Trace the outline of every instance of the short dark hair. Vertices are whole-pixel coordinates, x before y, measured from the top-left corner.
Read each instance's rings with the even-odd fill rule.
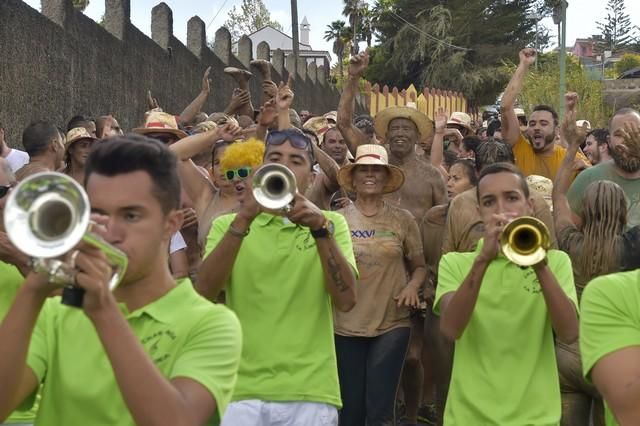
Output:
[[[514,164],[505,162],[501,162],[499,163],[492,164],[483,168],[478,177],[476,191],[478,200],[480,199],[480,195],[479,190],[481,180],[486,176],[495,174],[500,173],[510,173],[514,174],[518,176],[520,181],[520,188],[524,194],[527,199],[530,197],[530,191],[526,180],[524,176],[518,168]]]
[[[177,169],[177,158],[169,148],[160,142],[144,136],[133,134],[122,136],[113,137],[94,145],[85,167],[85,187],[91,174],[94,173],[110,177],[138,171],[145,171],[150,177],[153,184],[153,194],[160,204],[162,209],[165,214],[180,207],[181,187]]]
[[[462,139],[461,145],[464,145],[465,149],[469,150],[476,154],[479,147],[482,143],[481,139],[479,137],[472,135],[468,136],[467,136]]]
[[[50,122],[42,120],[31,122],[24,130],[22,136],[22,144],[26,152],[32,157],[39,155],[45,152],[50,145],[53,139],[60,137],[61,134],[56,126]]]
[[[488,123],[487,132],[487,136],[492,137],[494,137],[496,131],[500,131],[501,129],[501,121],[498,119],[493,119]]]
[[[533,108],[532,113],[538,111],[545,111],[550,112],[552,116],[554,121],[554,125],[557,126],[559,123],[559,117],[557,113],[554,108],[548,105],[540,104],[542,105],[538,105]]]
[[[375,133],[374,122],[373,118],[369,115],[357,115],[353,121],[353,124],[364,133],[368,136],[373,136]]]
[[[484,142],[479,145],[476,154],[476,167],[478,172],[482,172],[482,169],[491,164],[498,163],[514,163],[514,158],[511,146],[501,141],[489,140],[491,141]]]
[[[89,123],[95,123],[94,119],[80,115],[77,115],[72,117],[69,121],[67,125],[67,132],[68,132],[74,128],[80,127],[84,127]]]
[[[609,143],[608,142],[609,131],[607,129],[601,128],[597,128],[592,130],[587,133],[587,137],[592,135],[595,139],[598,145],[601,145]]]

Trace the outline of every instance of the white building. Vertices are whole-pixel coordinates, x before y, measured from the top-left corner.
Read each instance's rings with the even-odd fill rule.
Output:
[[[276,49],[282,49],[286,56],[293,53],[293,39],[288,35],[270,26],[266,26],[248,35],[248,37],[252,40],[253,58],[257,58],[257,47],[260,42],[264,41],[269,44],[272,57]],[[331,63],[331,54],[327,51],[313,50],[309,43],[310,25],[305,15],[300,25],[300,31],[299,46],[300,56],[306,58],[308,64],[315,61],[317,66],[324,65],[325,59]],[[237,54],[237,41],[232,46],[232,51]]]

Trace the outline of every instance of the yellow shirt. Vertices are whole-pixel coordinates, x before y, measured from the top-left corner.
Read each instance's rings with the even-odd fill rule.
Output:
[[[531,175],[539,175],[554,180],[567,151],[564,147],[554,144],[552,153],[549,155],[536,153],[525,137],[521,134],[519,139],[513,147],[513,151],[516,166],[521,170],[525,177]],[[580,152],[575,156],[585,161],[589,160]],[[571,180],[575,179],[576,174],[578,173],[574,172]]]

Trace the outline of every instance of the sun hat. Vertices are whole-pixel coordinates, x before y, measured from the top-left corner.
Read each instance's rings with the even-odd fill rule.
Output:
[[[80,140],[85,139],[89,139],[93,141],[98,141],[99,139],[93,136],[83,127],[75,127],[70,130],[66,135],[65,146],[65,152],[71,147],[71,145]]]
[[[141,134],[158,133],[169,133],[181,139],[188,136],[183,130],[179,130],[175,116],[164,112],[154,111],[149,114],[143,127],[131,129],[135,133]]]
[[[352,172],[355,167],[359,165],[381,165],[386,167],[389,172],[389,179],[383,189],[383,193],[390,193],[396,191],[403,185],[405,178],[404,172],[399,167],[388,164],[388,157],[386,149],[382,146],[373,144],[364,144],[357,148],[355,161],[340,168],[337,176],[338,182],[347,192],[355,192],[353,185]]]
[[[399,106],[386,108],[376,114],[374,121],[375,132],[384,142],[389,124],[393,120],[399,118],[404,118],[413,121],[417,127],[420,134],[420,139],[425,139],[431,136],[433,132],[433,123],[426,115],[417,110],[414,103],[408,103],[407,106]]]
[[[333,120],[334,123],[337,122],[337,111],[330,111],[323,115],[324,118],[328,120]]]
[[[524,109],[520,108],[514,108],[514,112],[517,118],[518,117],[522,117],[526,116]]]
[[[326,117],[311,117],[304,123],[303,128],[312,131],[316,136],[318,140],[318,144],[322,145],[324,138],[324,134],[331,128],[336,126],[331,124],[330,124]]]
[[[474,131],[471,125],[471,118],[469,114],[462,112],[452,112],[451,116],[447,122],[447,125],[457,125],[461,126],[465,128],[470,132]]]
[[[584,124],[586,126],[586,130],[591,130],[592,127],[590,122],[587,120],[577,120],[576,123],[576,127],[581,128],[582,128]]]

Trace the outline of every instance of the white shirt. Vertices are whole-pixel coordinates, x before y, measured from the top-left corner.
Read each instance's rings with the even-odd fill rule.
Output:
[[[187,246],[185,241],[183,237],[180,232],[176,232],[172,237],[170,242],[169,253],[172,254],[176,252],[181,250],[186,249]]]
[[[23,151],[11,148],[8,155],[7,155],[6,159],[11,169],[14,173],[28,163],[30,159],[28,154]]]

